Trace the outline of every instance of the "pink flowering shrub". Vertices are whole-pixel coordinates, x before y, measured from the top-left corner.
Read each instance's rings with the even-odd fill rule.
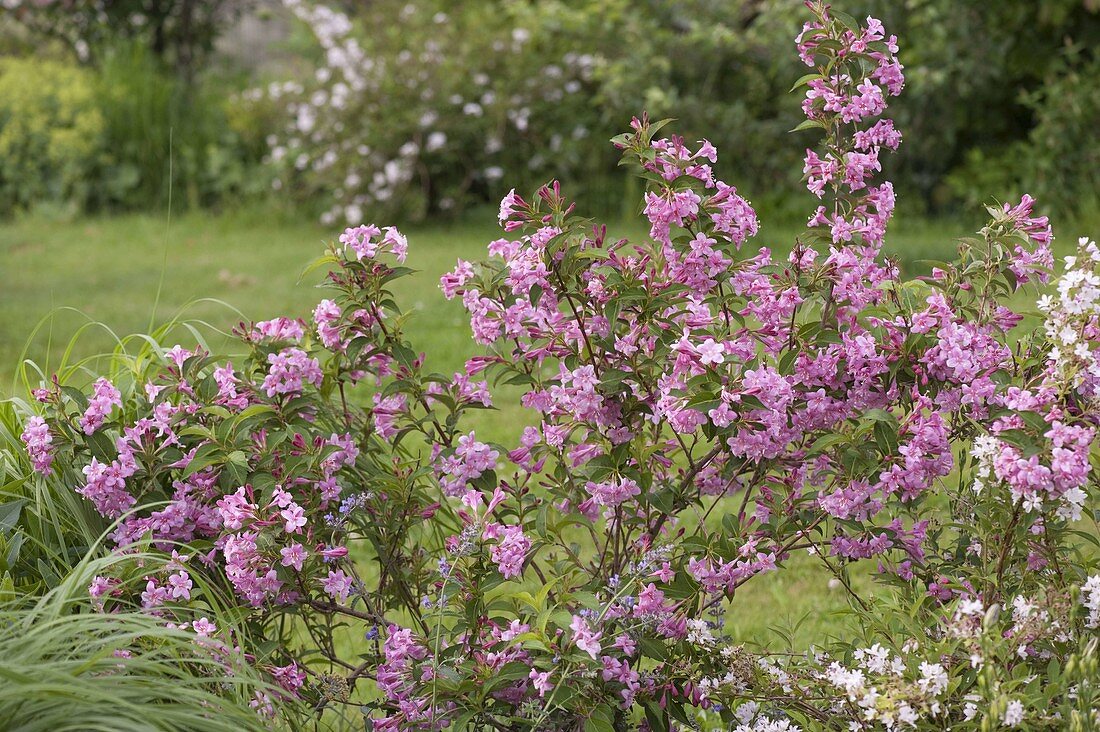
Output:
[[[646,183],[647,240],[612,240],[552,183],[528,197],[511,192],[500,205],[504,237],[490,244],[486,262],[459,264],[440,281],[444,296],[462,302],[481,353],[454,376],[435,375],[404,337],[394,296],[408,242],[395,228],[349,228],[320,261],[332,290],[308,322],[284,318],[240,327],[247,353],[231,362],[177,346],[142,372],[96,382],[92,398],[53,384],[36,393],[47,416],[28,419],[24,440],[37,471],[56,471],[114,524],[110,540],[123,553],[150,545],[173,559],[135,584],[103,576],[89,588],[104,609],[137,595],[147,611],[174,623],[194,623],[217,592],[233,598],[254,645],[255,663],[310,709],[385,730],[488,729],[564,730],[669,729],[699,725],[736,730],[1093,728],[1100,696],[1096,636],[1100,610],[1092,486],[1100,389],[1100,248],[1083,239],[1030,320],[1019,304],[1054,275],[1051,228],[1030,200],[990,208],[990,222],[927,276],[907,280],[881,251],[894,204],[893,187],[878,174],[902,136],[882,114],[904,85],[897,40],[871,17],[864,24],[811,2],[812,18],[798,38],[807,129],[821,130],[825,144],[805,152],[805,181],[818,203],[805,232],[782,257],[756,242],[761,227],[751,204],[717,176],[718,152],[706,141],[690,145],[643,117],[612,142]],[[724,624],[738,609],[738,588],[781,571],[804,553],[848,592],[858,629],[843,643],[822,638],[808,654],[745,646]],[[487,444],[461,422],[466,411],[493,407],[489,381],[520,386],[530,422],[515,445]],[[856,591],[854,571],[877,577],[875,593]]]

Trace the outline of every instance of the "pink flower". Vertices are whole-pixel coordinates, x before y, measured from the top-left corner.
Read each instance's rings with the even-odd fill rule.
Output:
[[[641,490],[637,483],[629,478],[619,478],[597,483],[589,481],[586,485],[586,490],[590,493],[597,504],[608,507],[615,507],[629,499],[640,494]]]
[[[636,616],[661,613],[664,609],[664,594],[661,590],[657,589],[654,583],[651,583],[639,593],[638,598],[633,611]]]
[[[725,350],[723,345],[716,342],[713,338],[709,338],[697,348],[701,363],[705,365],[712,364],[716,365],[723,363]]]
[[[252,333],[253,337],[257,339],[282,340],[296,342],[300,342],[304,335],[304,329],[301,321],[284,317],[281,317],[256,323]]]
[[[499,223],[503,224],[508,221],[514,214],[519,212],[526,204],[521,197],[518,196],[513,188],[505,195],[500,204],[498,219]]]
[[[573,615],[570,627],[573,632],[573,640],[575,645],[581,650],[589,654],[595,660],[598,656],[601,650],[600,640],[602,636],[602,632],[593,632],[586,621],[581,616]]]
[[[673,580],[675,576],[675,572],[671,568],[669,562],[663,562],[661,568],[653,573],[653,576],[655,576],[663,582],[667,584]]]
[[[378,253],[378,243],[371,240],[380,234],[382,230],[372,224],[347,228],[339,238],[339,242],[346,246],[350,246],[359,261],[365,258],[373,258]]]
[[[217,626],[206,617],[202,617],[192,623],[192,628],[197,635],[201,637],[207,637],[211,636],[217,632]]]
[[[111,590],[112,584],[112,580],[96,575],[90,584],[88,589],[89,593],[92,598],[99,598],[106,594]]]
[[[187,572],[180,571],[169,576],[168,581],[168,591],[172,599],[182,599],[186,600],[190,599],[190,594],[193,584]]]
[[[93,457],[91,463],[82,470],[88,483],[77,489],[78,493],[92,502],[100,514],[109,518],[117,518],[131,508],[136,501],[135,497],[128,492],[125,480],[136,472],[136,466],[127,461],[116,460],[109,464],[103,464]]]
[[[218,386],[218,392],[217,403],[231,408],[242,409],[248,405],[249,401],[248,396],[239,394],[238,386],[241,382],[234,370],[232,363],[227,363],[226,365],[216,368],[212,374],[215,382]]]
[[[150,609],[158,607],[164,604],[169,598],[169,590],[158,585],[155,579],[147,579],[146,589],[141,593],[142,605],[144,609]]]
[[[524,560],[531,546],[531,542],[524,534],[521,526],[507,526],[502,529],[502,537],[499,542],[490,548],[490,555],[492,559],[498,566],[499,571],[504,578],[509,579],[520,576]]]
[[[399,262],[404,262],[407,256],[408,246],[407,238],[394,227],[386,227],[384,230],[385,233],[381,243],[389,246],[390,250]]]
[[[188,358],[194,355],[192,351],[185,349],[180,345],[176,343],[172,348],[165,352],[166,358],[174,364],[177,369],[181,369]]]
[[[307,521],[304,510],[301,506],[293,503],[288,507],[279,513],[285,522],[285,531],[288,533],[300,533],[300,529],[305,525]]]
[[[280,549],[282,567],[292,567],[297,571],[301,571],[305,560],[308,556],[302,545],[298,543],[294,543]]]
[[[629,657],[634,655],[637,650],[637,644],[629,635],[623,634],[616,637],[613,646],[620,649],[623,653],[625,655]]]
[[[306,673],[297,663],[293,662],[285,666],[272,668],[271,671],[273,679],[283,688],[294,695],[304,684],[306,680]]]
[[[533,687],[538,693],[540,698],[544,697],[546,693],[552,691],[553,685],[550,681],[550,672],[540,672],[533,668],[530,671],[529,678],[532,682]]]
[[[218,513],[226,529],[233,530],[240,529],[245,521],[251,520],[257,507],[248,500],[244,486],[240,487],[232,494],[227,495],[218,500],[216,504]]]
[[[345,557],[349,554],[347,547],[341,546],[326,547],[322,546],[318,548],[319,553],[327,560],[336,559]]]
[[[319,387],[323,379],[320,367],[316,359],[309,358],[305,352],[297,348],[287,348],[276,354],[270,354],[267,359],[270,365],[269,371],[262,385],[269,398],[278,395],[295,395],[300,394],[306,382]]]
[[[445,493],[450,496],[460,495],[468,481],[476,479],[484,472],[495,468],[500,454],[488,445],[477,441],[474,432],[458,437],[457,443],[453,456],[442,458],[437,462],[436,469],[442,487]]]
[[[79,422],[82,429],[86,435],[91,435],[100,428],[114,406],[122,407],[120,392],[105,378],[98,378],[93,385],[93,394],[89,401],[89,404]]]
[[[323,583],[323,587],[326,593],[327,593],[340,603],[345,603],[353,588],[353,580],[349,577],[341,570],[330,570],[327,577]]]
[[[511,641],[520,635],[528,632],[530,628],[529,624],[522,623],[517,619],[513,619],[510,623],[507,630],[500,632],[500,640],[506,642]]]
[[[339,307],[334,301],[327,299],[322,299],[316,307],[313,316],[317,331],[323,345],[330,350],[343,350],[345,346],[341,339],[338,323],[342,313]]]
[[[440,285],[447,300],[453,299],[461,287],[465,285],[468,280],[474,276],[474,271],[472,266],[469,262],[459,259],[457,263],[456,267],[453,271],[442,276],[440,281]]]

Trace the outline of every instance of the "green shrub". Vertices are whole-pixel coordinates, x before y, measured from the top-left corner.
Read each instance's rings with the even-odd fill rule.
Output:
[[[496,198],[505,193],[496,177],[500,170],[517,171],[516,185],[524,189],[556,177],[587,200],[613,211],[631,196],[613,175],[615,160],[602,146],[621,120],[644,109],[655,118],[675,115],[686,139],[707,138],[736,157],[750,196],[781,204],[797,157],[783,140],[800,119],[793,100],[778,100],[768,91],[801,73],[789,53],[789,37],[798,31],[799,0],[710,2],[702,0],[549,0],[537,3],[494,1],[458,4],[431,0],[382,0],[350,6],[305,0],[284,0],[313,30],[321,52],[301,52],[319,59],[313,76],[269,87],[267,102],[281,101],[287,110],[270,150],[281,188],[332,222],[360,218],[353,213],[426,215]],[[1078,0],[1044,0],[1032,3],[990,3],[983,0],[872,0],[868,9],[915,41],[902,57],[908,76],[908,99],[899,102],[898,119],[915,140],[899,156],[898,196],[906,208],[949,210],[961,201],[973,206],[972,190],[990,191],[972,175],[991,159],[1008,180],[1050,181],[1041,192],[1059,210],[1076,196],[1060,184],[1072,174],[1074,190],[1090,190],[1087,172],[1097,168],[1087,152],[1071,161],[1061,148],[1081,148],[1097,115],[1088,91],[1097,74],[1088,61],[1100,44],[1100,6]],[[1051,152],[1032,164],[1017,145]],[[1080,57],[1068,74],[1063,52],[1068,43]]]
[[[263,153],[243,143],[228,122],[226,96],[217,82],[191,87],[172,74],[147,50],[135,45],[117,47],[95,72],[59,61],[19,58],[0,60],[0,214],[49,206],[61,206],[74,210],[163,210],[172,191],[173,207],[211,206],[244,192],[255,191],[251,169]]]
[[[281,704],[279,696],[244,659],[240,652],[210,638],[204,642],[185,628],[173,628],[152,615],[130,610],[112,614],[97,612],[86,591],[95,574],[107,571],[118,559],[84,561],[55,588],[34,602],[7,600],[0,603],[0,711],[6,729],[59,732],[69,730],[170,730],[260,730],[272,728],[250,705],[268,708],[273,715]]]
[[[0,59],[0,214],[19,208],[30,208],[46,203],[69,203],[79,206],[88,202],[95,193],[94,174],[104,160],[106,141],[106,122],[98,103],[95,79],[88,71],[61,63],[31,58]]]
[[[174,208],[182,204],[191,207],[214,205],[247,187],[245,152],[227,121],[225,96],[216,80],[191,87],[170,73],[150,52],[140,45],[120,46],[103,62],[99,77],[100,102],[110,154],[103,169],[98,207],[114,209],[163,209],[167,204],[171,188]]]
[[[1085,215],[1100,208],[1100,148],[1087,142],[1096,136],[1096,126],[1100,118],[1100,57],[1077,64],[1063,63],[1040,90],[1024,95],[1024,101],[1034,114],[1035,123],[1026,140],[1017,141],[989,154],[979,149],[970,150],[965,165],[949,177],[948,182],[955,196],[971,203],[978,188],[995,191],[1006,200],[1028,187],[1045,199],[1055,202],[1059,210],[1072,215]]]
[[[397,212],[414,217],[456,211],[468,204],[500,199],[503,170],[516,171],[516,186],[532,187],[551,178],[561,179],[600,210],[618,211],[637,194],[614,175],[617,159],[604,142],[618,130],[621,120],[644,110],[656,116],[675,112],[688,140],[708,133],[714,142],[732,149],[747,177],[762,184],[784,180],[798,157],[775,143],[796,123],[797,103],[773,98],[765,91],[799,73],[784,50],[798,24],[787,2],[759,11],[745,0],[721,4],[659,0],[641,5],[625,0],[583,0],[536,3],[491,2],[459,4],[434,1],[379,0],[348,14],[317,4],[287,1],[316,37],[318,63],[309,79],[269,85],[262,99],[247,95],[254,105],[282,105],[284,116],[272,139],[270,159],[281,191],[322,213],[322,220],[358,222],[365,213]]]

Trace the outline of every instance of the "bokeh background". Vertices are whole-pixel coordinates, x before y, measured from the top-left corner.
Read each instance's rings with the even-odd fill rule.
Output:
[[[495,204],[512,186],[525,193],[550,178],[560,179],[586,213],[607,218],[617,232],[638,236],[639,183],[619,172],[609,139],[641,112],[677,119],[672,129],[690,139],[709,138],[720,150],[718,170],[762,212],[763,229],[756,243],[783,251],[816,203],[800,183],[802,151],[817,142],[813,131],[789,132],[800,121],[799,96],[787,92],[803,72],[792,43],[805,14],[799,0],[329,0],[0,0],[0,391],[9,393],[44,372],[80,368],[84,359],[117,346],[126,334],[186,320],[210,338],[242,319],[305,314],[318,295],[300,270],[348,223],[398,224],[410,233],[412,265],[423,271],[402,296],[440,369],[455,368],[471,350],[460,307],[441,299],[434,282],[458,257],[475,258],[495,236]],[[856,15],[874,14],[900,37],[907,89],[891,108],[905,142],[884,164],[899,193],[899,216],[886,247],[907,269],[950,254],[956,238],[976,228],[985,216],[982,204],[1031,192],[1052,217],[1062,245],[1097,229],[1100,212],[1100,0],[850,0],[843,8]]]

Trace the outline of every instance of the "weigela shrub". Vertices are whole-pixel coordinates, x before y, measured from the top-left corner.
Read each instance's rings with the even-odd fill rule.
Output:
[[[256,644],[256,663],[316,711],[367,716],[373,729],[661,730],[696,725],[743,730],[846,729],[1089,729],[1096,725],[1099,597],[1091,487],[1099,385],[1100,248],[1084,239],[1031,317],[1020,306],[1053,274],[1052,230],[1031,199],[989,208],[990,222],[927,276],[907,280],[881,251],[895,200],[880,160],[902,140],[883,112],[904,84],[896,40],[872,17],[865,24],[815,2],[797,47],[806,66],[803,128],[822,131],[825,143],[805,153],[805,184],[819,201],[806,231],[782,257],[755,242],[760,226],[751,204],[717,176],[715,147],[667,137],[644,116],[612,142],[646,183],[647,240],[613,240],[550,183],[528,197],[509,192],[498,212],[505,233],[482,263],[461,262],[440,281],[444,296],[462,301],[481,352],[453,377],[428,372],[425,357],[406,342],[394,297],[408,243],[396,228],[348,228],[322,260],[332,292],[307,321],[280,318],[239,328],[246,354],[230,362],[176,346],[157,361],[95,382],[90,395],[55,383],[36,392],[45,415],[28,419],[25,440],[36,469],[57,474],[115,523],[111,537],[119,552],[150,546],[174,557],[165,571],[97,579],[90,589],[105,610],[138,592],[145,608],[172,623],[196,623],[212,591],[232,594]],[[763,582],[805,553],[847,591],[855,618],[851,638],[801,652],[745,646],[725,628],[746,582]],[[493,407],[489,379],[518,387],[533,418],[514,446],[487,444],[461,424],[466,411]],[[878,578],[873,594],[856,588],[855,571]]]

